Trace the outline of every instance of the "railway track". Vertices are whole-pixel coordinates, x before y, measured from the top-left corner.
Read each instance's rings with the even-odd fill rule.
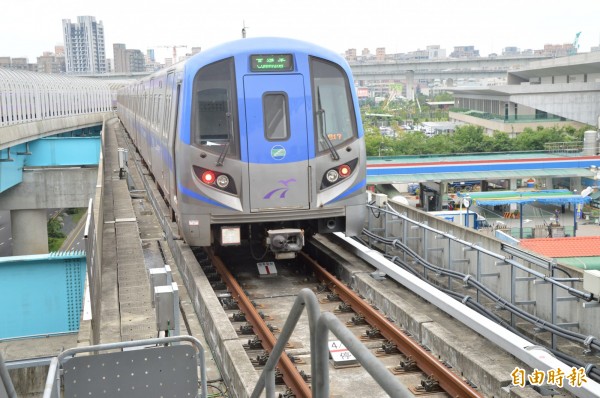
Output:
[[[287,262],[267,263],[257,278],[255,270],[256,262],[243,256],[243,251],[228,248],[221,257],[211,251],[198,253],[197,258],[239,335],[250,359],[259,371],[264,365],[276,343],[278,334],[299,291],[303,288],[310,288],[318,296],[321,312],[333,312],[369,349],[395,375],[397,380],[415,394],[436,397],[479,397],[483,395],[467,381],[375,308],[350,289],[310,255],[303,252],[297,259]],[[307,317],[302,317],[286,349],[287,356],[282,356],[278,363],[278,390],[282,397],[310,397],[310,340]],[[333,343],[338,347],[330,362],[331,396],[342,397],[367,393],[372,397],[385,397],[389,396],[348,354],[339,343]],[[329,333],[329,341],[335,341],[335,336]]]
[[[345,282],[320,282],[315,271],[301,257],[293,261],[276,263],[277,274],[257,276],[256,263],[267,260],[253,260],[246,249],[241,252],[228,247],[219,258],[241,289],[250,298],[250,308],[258,309],[259,315],[255,319],[265,320],[271,327],[262,340],[247,318],[254,318],[240,309],[238,296],[226,284],[214,265],[218,259],[214,254],[199,254],[196,259],[186,254],[174,240],[169,246],[178,260],[177,266],[184,275],[181,285],[185,284],[193,297],[188,304],[197,314],[201,314],[200,323],[207,322],[208,342],[215,355],[224,380],[232,391],[251,391],[267,357],[270,336],[277,337],[299,292],[304,288],[312,289],[320,299],[321,311],[335,313],[344,323],[351,322],[350,330],[357,336],[375,334],[369,326],[360,322],[352,322],[352,318],[362,314],[360,308],[337,301],[341,287],[347,283],[367,297],[368,303],[377,303],[382,313],[394,320],[393,326],[405,328],[415,335],[415,341],[425,342],[433,351],[438,365],[448,363],[461,368],[449,370],[456,376],[464,375],[472,379],[478,386],[473,392],[482,396],[503,396],[508,392],[530,396],[540,396],[530,388],[510,387],[511,373],[517,367],[528,369],[524,364],[438,309],[389,278],[379,281],[368,275],[375,270],[364,262],[346,251],[343,244],[334,242],[323,251],[321,245],[335,236],[318,236],[308,244],[310,258],[326,265],[326,270]],[[390,351],[378,358],[391,372],[402,364],[411,370],[401,369],[395,377],[416,395],[439,396],[471,396],[437,390],[437,386],[446,386],[447,382],[437,376],[431,377],[426,364],[422,370],[413,370],[414,357],[407,353],[396,353],[394,338],[387,337],[368,339],[363,342],[373,353]],[[298,376],[280,366],[283,371],[278,379],[288,385],[278,385],[278,391],[284,396],[310,396],[310,342],[307,318],[303,316],[285,352],[291,355],[289,367],[303,372]],[[336,363],[336,367],[330,367],[331,397],[361,396],[378,397],[389,396],[372,379],[364,369],[353,364]],[[224,343],[236,335],[226,322],[225,315],[229,318],[240,339],[239,350]],[[153,207],[164,220],[168,212],[164,203],[159,202]],[[218,306],[218,302],[206,288],[206,278],[213,284],[215,295],[223,305],[224,311]],[[170,239],[177,239],[170,223],[161,224]],[[160,197],[159,192],[149,183],[147,189],[155,199]],[[360,266],[340,264],[340,258],[344,261],[360,261]],[[240,354],[249,358],[248,362],[239,360]],[[352,312],[347,312],[339,306],[352,308]],[[405,306],[412,307],[405,311],[396,309]],[[255,364],[256,375],[252,370],[250,362]],[[203,273],[198,272],[198,264],[202,265]],[[423,384],[433,391],[423,391]],[[248,349],[244,355],[242,345]],[[390,302],[388,293],[394,296]],[[329,339],[335,338],[330,332]]]

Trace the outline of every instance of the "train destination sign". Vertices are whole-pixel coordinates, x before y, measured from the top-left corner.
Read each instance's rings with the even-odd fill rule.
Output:
[[[251,72],[282,72],[294,70],[293,59],[292,54],[255,54],[250,56],[251,68]]]

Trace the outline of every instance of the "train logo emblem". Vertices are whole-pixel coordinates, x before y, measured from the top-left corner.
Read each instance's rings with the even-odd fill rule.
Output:
[[[271,148],[271,157],[275,160],[283,160],[286,155],[286,150],[282,145],[277,145]]]
[[[275,194],[279,192],[279,198],[284,199],[289,189],[289,184],[293,182],[296,182],[296,179],[292,178],[291,179],[285,180],[279,180],[278,182],[285,186],[283,187],[277,188],[267,193],[263,198],[264,199],[269,199]]]

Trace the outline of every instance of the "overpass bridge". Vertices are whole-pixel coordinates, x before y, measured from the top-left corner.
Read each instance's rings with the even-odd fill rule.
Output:
[[[453,80],[474,78],[478,79],[487,78],[505,78],[508,71],[523,68],[531,62],[549,58],[545,56],[537,56],[471,58],[449,58],[429,60],[393,61],[394,60],[359,62],[350,62],[351,67],[355,81],[366,82],[413,79],[417,81],[422,80],[430,81],[437,78],[442,79],[453,79]]]

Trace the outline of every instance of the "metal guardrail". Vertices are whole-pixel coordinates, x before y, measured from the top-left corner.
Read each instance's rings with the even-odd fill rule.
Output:
[[[109,85],[105,82],[93,79],[13,70],[0,68],[0,127],[62,117],[93,113],[107,112],[112,109],[111,92]]]
[[[384,390],[389,396],[401,398],[414,396],[414,394],[398,381],[388,369],[369,350],[358,338],[331,313],[326,312],[320,313],[317,297],[310,289],[304,288],[299,293],[266,364],[251,397],[258,398],[266,388],[266,398],[275,398],[275,368],[304,309],[306,307],[309,322],[310,338],[312,386],[311,390],[314,397],[320,398],[329,397],[329,371],[328,332],[332,332],[356,358],[363,367]]]
[[[555,273],[558,269],[555,264],[520,251],[512,250],[505,244],[502,249],[508,256],[488,250],[478,244],[471,243],[412,219],[390,207],[389,210],[383,209],[374,210],[377,214],[370,213],[369,220],[371,227],[371,217],[378,217],[384,223],[383,228],[373,228],[385,234],[385,240],[403,245],[412,240],[419,241],[417,252],[426,263],[433,250],[445,251],[444,257],[449,261],[448,269],[454,273],[457,262],[471,262],[472,258],[468,259],[462,258],[468,252],[473,252],[475,275],[467,274],[463,279],[463,283],[471,285],[477,283],[488,277],[498,277],[501,271],[484,273],[482,267],[484,256],[495,260],[495,267],[509,267],[510,290],[505,303],[514,307],[531,302],[517,300],[516,293],[517,281],[549,286],[552,301],[550,322],[540,321],[544,327],[567,327],[575,325],[557,323],[557,302],[580,299],[585,301],[584,309],[600,306],[593,294],[578,290],[571,286],[578,278],[556,278]],[[406,262],[407,252],[390,260],[385,259],[383,254],[345,238],[346,242],[354,248],[356,254],[384,273],[480,334],[484,336],[533,368],[542,369],[573,369],[561,360],[557,359],[544,348],[540,347],[509,331],[465,306],[465,301],[461,302],[448,298],[426,282],[422,281],[401,268],[393,262],[396,258]],[[564,385],[566,389],[578,396],[585,397],[600,397],[600,384],[590,381],[582,386]],[[594,336],[582,337],[581,341],[587,349],[598,349]],[[388,225],[400,224],[402,238],[389,236]],[[432,241],[448,241],[447,247],[432,247]],[[542,268],[542,273],[523,264],[530,263]],[[480,303],[479,288],[475,297],[471,298],[475,302]],[[515,325],[516,315],[511,312],[510,324]],[[452,243],[463,246],[458,250],[452,248]],[[563,297],[558,296],[560,290],[567,294]],[[427,271],[424,267],[423,276],[427,280]],[[552,346],[556,348],[556,340],[553,336]],[[523,278],[517,272],[529,274]],[[586,373],[594,367],[586,366]],[[416,235],[408,231],[418,231]],[[449,276],[448,289],[451,289]],[[386,254],[392,256],[388,253],[386,244]],[[554,337],[556,331],[552,328]]]
[[[60,398],[63,386],[61,377],[65,377],[65,398],[87,395],[94,396],[96,392],[116,398],[121,397],[147,397],[150,390],[154,393],[168,389],[175,396],[186,396],[193,392],[197,398],[198,384],[196,367],[200,369],[200,397],[207,398],[207,380],[204,348],[199,340],[191,336],[175,336],[171,337],[122,342],[80,347],[65,350],[51,361],[44,391],[43,398]],[[75,357],[76,354],[115,350],[123,351]],[[193,345],[167,345],[185,341]],[[71,361],[76,364],[66,369]],[[189,352],[195,348],[196,353]]]
[[[17,398],[17,393],[16,395],[15,389],[7,369],[5,365],[4,360],[0,352],[0,396],[6,396],[9,398]]]

